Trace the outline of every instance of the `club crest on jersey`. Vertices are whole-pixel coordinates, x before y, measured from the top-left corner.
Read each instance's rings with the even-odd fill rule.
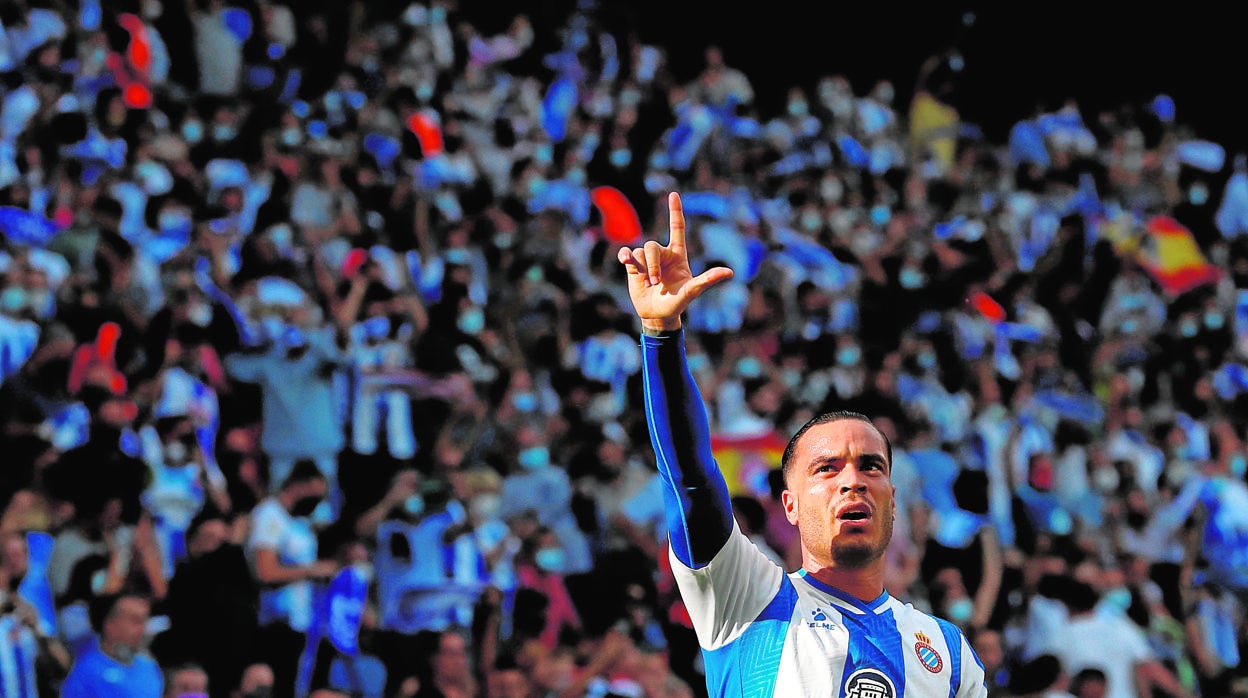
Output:
[[[808,627],[815,628],[831,629],[836,627],[827,614],[820,606],[811,612],[811,617],[808,623]]]
[[[876,669],[864,668],[853,672],[845,682],[844,692],[845,698],[896,698],[897,694],[893,682],[884,674]]]
[[[915,652],[921,663],[929,672],[938,673],[943,669],[943,660],[939,653],[932,647],[930,639],[920,631],[914,634],[917,641],[915,645]]]

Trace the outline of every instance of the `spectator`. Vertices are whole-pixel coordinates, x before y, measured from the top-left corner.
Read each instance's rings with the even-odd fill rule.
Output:
[[[168,669],[165,674],[165,698],[184,698],[201,697],[209,695],[209,676],[203,668],[195,664],[181,664]]]
[[[256,579],[262,587],[260,594],[259,631],[257,646],[276,676],[276,697],[292,695],[297,663],[306,641],[305,636],[313,623],[313,581],[329,579],[338,569],[337,562],[319,557],[316,535],[312,531],[309,518],[328,493],[325,477],[313,461],[301,460],[295,462],[276,494],[261,502],[252,512],[246,548]]]
[[[1107,696],[1128,696],[1151,692],[1156,687],[1177,696],[1192,695],[1178,681],[1172,672],[1160,663],[1141,631],[1122,615],[1111,613],[1097,606],[1100,599],[1091,585],[1071,578],[1063,586],[1062,600],[1070,615],[1059,631],[1050,637],[1049,649],[1059,660],[1064,670],[1073,675],[1088,667],[1101,669],[1106,675]],[[1094,647],[1077,644],[1080,637],[1095,637],[1101,639]]]
[[[165,608],[171,626],[153,641],[152,650],[163,665],[197,664],[205,670],[213,687],[212,697],[226,695],[259,649],[255,640],[258,629],[259,588],[241,546],[232,539],[231,522],[227,516],[210,511],[202,513],[192,520],[187,532],[187,559],[180,564],[171,580]]]
[[[151,606],[147,597],[129,591],[102,600],[99,643],[76,659],[61,689],[61,695],[67,698],[107,696],[132,696],[136,698],[158,698],[162,696],[163,676],[157,663],[143,651],[146,628]]]
[[[306,331],[293,326],[282,330],[265,351],[257,354],[233,354],[226,357],[226,369],[237,379],[261,385],[263,410],[261,446],[269,458],[269,490],[272,495],[283,485],[298,460],[311,458],[328,483],[332,511],[338,512],[337,457],[344,444],[341,426],[336,422],[331,377],[341,358],[338,348],[324,331]]]
[[[272,669],[266,664],[258,663],[247,666],[243,671],[236,689],[231,692],[232,698],[266,698],[272,695],[275,679]]]

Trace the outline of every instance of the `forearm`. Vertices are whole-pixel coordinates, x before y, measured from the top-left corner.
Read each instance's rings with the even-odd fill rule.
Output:
[[[678,559],[687,566],[698,568],[706,565],[723,546],[732,530],[733,522],[728,489],[711,452],[709,421],[705,406],[686,360],[683,331],[677,330],[663,335],[645,334],[642,339],[644,400],[647,420],[659,471],[664,480],[664,502],[671,545]]]

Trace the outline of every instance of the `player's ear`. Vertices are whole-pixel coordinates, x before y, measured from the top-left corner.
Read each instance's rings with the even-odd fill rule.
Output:
[[[781,500],[785,513],[786,517],[790,524],[796,525],[798,522],[798,506],[796,497],[790,490],[786,489],[781,492]]]

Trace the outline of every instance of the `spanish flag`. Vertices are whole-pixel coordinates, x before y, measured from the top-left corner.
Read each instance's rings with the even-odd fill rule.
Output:
[[[725,479],[730,494],[735,496],[739,494],[760,495],[768,492],[768,475],[771,470],[780,467],[784,449],[787,442],[777,433],[771,432],[762,436],[738,437],[712,435],[711,443],[713,455]]]
[[[1176,296],[1209,283],[1215,283],[1220,277],[1220,269],[1206,259],[1190,231],[1170,216],[1155,216],[1147,222],[1145,234],[1135,255],[1140,264],[1160,285],[1167,294]]]

